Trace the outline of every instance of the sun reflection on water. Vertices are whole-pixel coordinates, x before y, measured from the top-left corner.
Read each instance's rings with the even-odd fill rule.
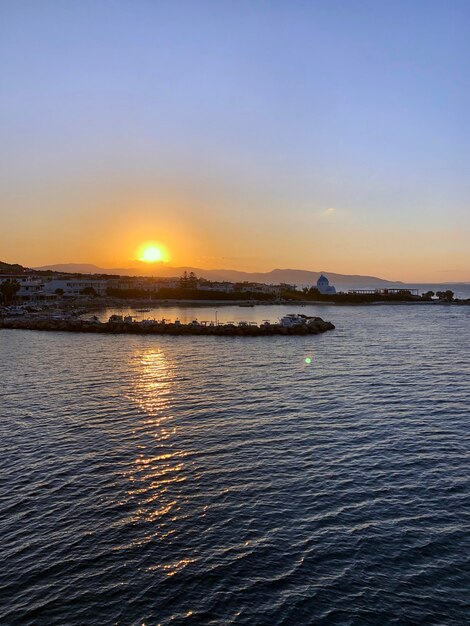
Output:
[[[127,472],[126,477],[130,484],[127,492],[128,502],[132,503],[132,512],[128,523],[144,525],[144,537],[138,543],[145,543],[157,536],[161,539],[171,537],[173,532],[172,524],[177,517],[181,506],[181,490],[178,485],[187,481],[184,472],[184,459],[186,453],[176,448],[175,435],[176,429],[173,424],[172,407],[172,396],[176,373],[174,364],[170,363],[162,350],[156,349],[135,352],[131,362],[133,375],[129,397],[141,409],[142,415],[134,433],[138,438],[141,451]],[[157,566],[165,570],[165,564]]]
[[[132,397],[148,417],[144,421],[144,425],[155,427],[154,437],[161,441],[167,439],[171,434],[172,430],[170,426],[170,410],[172,387],[175,374],[174,369],[170,364],[162,351],[153,349],[136,354],[133,359],[134,370],[137,369],[133,382]],[[140,459],[142,463],[151,463],[153,459]]]
[[[170,577],[182,570],[189,565],[195,562],[195,559],[186,558],[171,563],[160,565],[153,565],[148,567],[148,571],[153,571],[160,570],[165,572],[168,577]]]

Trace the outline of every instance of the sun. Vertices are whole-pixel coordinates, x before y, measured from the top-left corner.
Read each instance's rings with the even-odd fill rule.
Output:
[[[145,244],[139,249],[138,256],[138,260],[143,262],[150,263],[155,263],[162,262],[166,261],[166,254],[165,250],[162,246],[154,244]]]
[[[161,249],[155,246],[148,246],[142,251],[141,256],[139,260],[151,263],[158,262],[163,260],[163,253]]]

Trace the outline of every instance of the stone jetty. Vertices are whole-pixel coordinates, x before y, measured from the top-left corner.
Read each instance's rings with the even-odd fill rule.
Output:
[[[255,336],[300,335],[318,334],[336,328],[332,323],[317,317],[308,318],[304,316],[304,321],[287,327],[281,324],[272,324],[264,323],[260,325],[243,323],[237,325],[228,323],[222,324],[204,324],[196,322],[187,324],[148,320],[138,322],[132,321],[111,320],[107,322],[101,322],[97,320],[86,320],[74,318],[53,319],[49,318],[29,316],[11,317],[0,318],[0,328],[43,331],[57,331],[81,333],[121,334],[144,335],[197,335],[234,336],[251,337]]]

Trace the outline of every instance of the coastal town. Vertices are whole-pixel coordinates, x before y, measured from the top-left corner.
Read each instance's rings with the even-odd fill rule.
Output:
[[[3,302],[0,308],[0,328],[23,330],[61,331],[87,333],[193,335],[252,336],[293,335],[318,334],[335,328],[333,324],[319,317],[295,313],[282,316],[279,321],[272,323],[268,320],[259,323],[242,321],[221,323],[217,320],[209,322],[200,322],[196,319],[184,324],[179,320],[157,319],[153,318],[137,319],[131,315],[112,314],[108,320],[100,320],[96,315],[85,317],[91,311],[106,307],[129,296],[150,298],[163,291],[166,295],[208,293],[229,295],[228,304],[233,296],[252,297],[274,296],[277,303],[285,292],[295,291],[295,287],[287,285],[274,286],[250,283],[238,285],[231,283],[211,283],[186,273],[178,279],[150,279],[142,278],[62,276],[55,277],[16,272],[18,273],[0,275],[0,292]],[[328,281],[322,276],[318,283],[322,289],[333,289],[327,285]],[[255,306],[250,302],[240,301],[240,306]],[[148,313],[151,309],[139,309],[139,313]]]
[[[389,288],[350,289],[346,292],[337,290],[329,281],[328,277],[322,274],[314,285],[269,284],[250,282],[211,281],[197,276],[191,272],[170,278],[105,275],[69,274],[50,271],[31,270],[18,265],[2,263],[0,267],[0,306],[4,307],[50,307],[58,306],[65,307],[74,304],[96,307],[122,302],[141,301],[160,303],[209,302],[251,304],[278,304],[294,302],[370,303],[379,302],[454,302],[453,291],[430,291],[420,294],[417,289],[405,287]]]
[[[184,272],[180,277],[168,278],[73,274],[28,270],[19,266],[10,271],[3,265],[0,280],[0,328],[23,330],[62,331],[77,333],[101,333],[124,334],[249,336],[297,335],[316,334],[335,329],[334,324],[319,317],[297,313],[285,313],[277,321],[249,322],[241,320],[237,322],[201,321],[197,319],[184,323],[177,319],[142,317],[140,313],[149,313],[157,306],[237,305],[241,307],[253,307],[258,304],[296,304],[300,306],[315,303],[350,304],[399,303],[455,303],[453,291],[418,293],[418,289],[408,288],[352,289],[345,293],[337,290],[322,273],[314,285],[299,287],[283,283],[278,285],[250,282],[239,283],[211,281],[198,277],[192,272]],[[138,315],[120,312],[125,306],[133,308]],[[109,309],[113,311],[108,319],[96,315]]]

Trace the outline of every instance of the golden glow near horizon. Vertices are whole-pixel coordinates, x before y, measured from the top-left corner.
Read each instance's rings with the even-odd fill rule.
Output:
[[[137,257],[138,260],[144,262],[149,263],[153,263],[164,262],[168,260],[168,257],[165,249],[161,245],[152,243],[147,243],[142,245],[139,249]]]

